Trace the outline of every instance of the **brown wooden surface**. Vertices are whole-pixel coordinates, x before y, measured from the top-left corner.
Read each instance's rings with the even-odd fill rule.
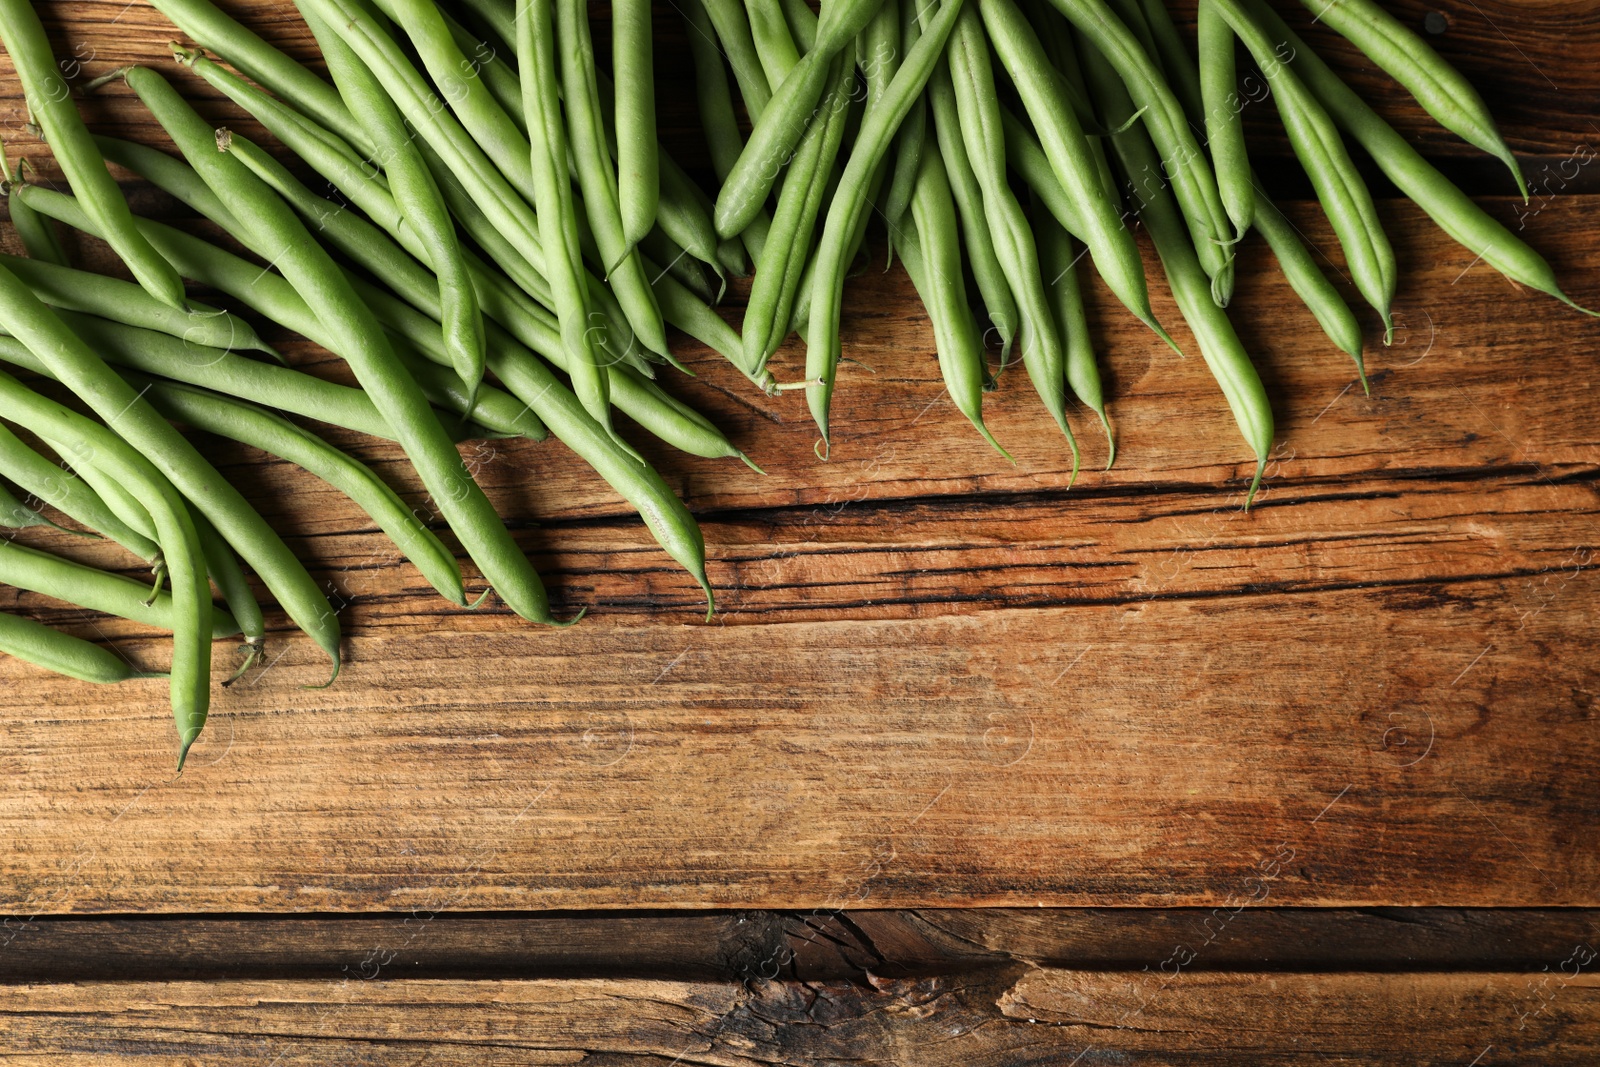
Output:
[[[0,1051],[25,1063],[389,1064],[444,1063],[717,1064],[1255,1064],[1339,1062],[1462,1065],[1591,1063],[1600,1048],[1600,1003],[1595,984],[1597,913],[1589,910],[1259,909],[1151,909],[685,914],[56,919],[6,925],[0,953]]]
[[[1205,1064],[1587,1065],[1600,1047],[1600,986],[1591,972],[1557,978],[1557,972],[1271,975],[1197,971],[1169,978],[1066,970],[1014,968],[977,974],[879,980],[870,987],[836,981],[739,984],[641,979],[460,980],[368,981],[331,974],[324,979],[29,985],[0,988],[0,1038],[16,1061],[32,1064],[450,1064],[717,1065],[878,1063],[999,1067],[1072,1063]]]
[[[1400,338],[1385,351],[1367,314],[1373,393],[1367,398],[1254,242],[1244,249],[1233,316],[1268,380],[1280,441],[1256,510],[1239,512],[1249,455],[1164,291],[1154,306],[1192,355],[1180,360],[1116,310],[1102,287],[1090,293],[1123,451],[1109,474],[1097,429],[1077,418],[1088,463],[1069,492],[1067,451],[1019,376],[990,398],[991,426],[1018,458],[1014,467],[987,450],[942,396],[926,322],[901,272],[863,271],[846,299],[847,355],[836,406],[833,462],[819,463],[801,397],[757,397],[727,365],[686,342],[681,351],[701,377],[670,386],[712,414],[770,473],[649,451],[703,522],[721,612],[700,624],[697,593],[614,496],[558,444],[497,443],[467,456],[550,581],[557,604],[594,613],[571,631],[537,630],[493,608],[450,611],[348,506],[308,477],[226,445],[214,454],[336,592],[350,638],[348,670],[332,690],[308,690],[326,667],[274,612],[270,667],[217,698],[212,724],[182,779],[171,779],[171,727],[159,688],[89,689],[0,663],[0,910],[22,917],[64,913],[1032,905],[1596,905],[1596,474],[1600,460],[1594,363],[1600,324],[1507,284],[1402,202],[1382,203],[1402,265]],[[1470,28],[1477,6],[1460,3],[1447,42],[1505,117],[1512,144],[1556,156],[1593,136],[1595,7],[1482,8],[1563,91],[1539,95],[1522,57]],[[1594,196],[1562,190],[1534,204],[1485,200],[1550,258],[1579,301],[1600,305],[1600,231]],[[129,60],[162,61],[163,20],[141,4],[50,4],[63,50],[91,41],[90,75]],[[164,658],[160,639],[26,596],[6,600],[154,665]],[[118,87],[85,106],[98,125],[156,141]],[[417,501],[415,480],[391,447],[339,437]],[[278,40],[301,41],[283,7],[245,6]],[[1338,254],[1314,206],[1289,206],[1316,245]],[[284,346],[301,365],[341,373],[304,344]],[[16,84],[0,60],[0,88],[17,120]],[[1383,103],[1407,131],[1421,125],[1402,105]],[[140,206],[171,212],[163,198],[131,188]],[[783,376],[798,377],[798,347],[779,356]],[[10,151],[38,154],[19,132]]]

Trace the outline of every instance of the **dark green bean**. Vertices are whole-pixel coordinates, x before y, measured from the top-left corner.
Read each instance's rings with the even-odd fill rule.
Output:
[[[1448,235],[1510,279],[1553,296],[1578,310],[1593,313],[1576,305],[1561,289],[1548,262],[1489,215],[1431,165],[1411,145],[1339,79],[1267,5],[1252,1],[1247,6],[1273,40],[1292,49],[1292,66],[1342,129],[1361,145],[1396,186],[1428,214]]]
[[[1444,127],[1479,149],[1497,157],[1510,169],[1525,202],[1529,196],[1524,176],[1481,96],[1468,81],[1420,36],[1371,0],[1301,0],[1324,23],[1348,39],[1407,90]]]
[[[373,143],[397,206],[431,256],[429,265],[437,276],[444,339],[454,367],[466,387],[469,409],[483,378],[485,358],[484,323],[467,263],[444,200],[398,109],[369,70],[336,33],[329,29],[313,11],[302,12],[321,47],[338,91],[359,118]]]
[[[173,137],[189,161],[219,196],[225,191],[249,244],[276,252],[267,258],[281,270],[336,342],[329,348],[345,358],[397,435],[422,480],[481,572],[512,610],[533,621],[553,622],[543,584],[470,473],[466,471],[452,442],[415,381],[405,369],[372,312],[353,290],[346,276],[303,225],[295,214],[237,158],[217,147],[226,147],[162,77],[144,67],[130,69],[126,79]]]
[[[281,356],[260,338],[252,325],[227,312],[192,303],[190,312],[178,311],[152,297],[140,287],[120,279],[45,262],[0,254],[0,264],[19,277],[41,300],[55,308],[115,318],[130,325],[163,333],[206,348],[261,351],[281,360]]]
[[[155,298],[172,307],[183,310],[187,301],[181,278],[136,231],[130,209],[78,113],[31,0],[0,0],[0,36],[15,68],[29,110],[67,178],[139,284]]]
[[[1213,4],[1200,4],[1198,11],[1198,46],[1202,60],[1199,66],[1204,122],[1221,198],[1240,238],[1251,226],[1255,201],[1244,135],[1242,112],[1236,105],[1238,100],[1234,33]]]
[[[1104,125],[1113,131],[1111,142],[1129,178],[1135,209],[1155,245],[1179,308],[1194,332],[1205,361],[1220,386],[1238,427],[1255,454],[1256,469],[1244,503],[1247,510],[1259,486],[1272,445],[1274,425],[1270,403],[1257,373],[1225,312],[1216,303],[1212,288],[1187,231],[1186,220],[1167,185],[1160,155],[1146,130],[1129,121],[1137,112],[1117,69],[1088,41],[1079,39],[1084,72]]]
[[[900,230],[902,261],[928,311],[934,331],[936,351],[943,380],[955,406],[999,453],[1010,460],[1010,454],[996,441],[982,419],[982,399],[986,375],[983,341],[966,298],[955,209],[940,152],[923,153],[910,207],[912,224]]]
[[[1285,65],[1275,43],[1239,0],[1201,0],[1201,4],[1214,6],[1251,53],[1266,76],[1292,146],[1314,186],[1319,199],[1345,253],[1349,271],[1358,290],[1384,320],[1386,344],[1392,334],[1391,305],[1397,285],[1395,258],[1370,194],[1329,115],[1291,67]],[[1241,180],[1251,180],[1247,170]]]

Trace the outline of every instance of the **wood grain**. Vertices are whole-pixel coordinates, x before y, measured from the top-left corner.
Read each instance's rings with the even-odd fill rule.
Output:
[[[171,727],[159,688],[93,690],[0,662],[0,909],[16,916],[118,913],[788,908],[828,915],[846,908],[1011,905],[1595,906],[1597,881],[1595,483],[1600,464],[1594,361],[1600,323],[1506,284],[1404,203],[1381,204],[1402,264],[1401,338],[1382,350],[1368,314],[1370,398],[1253,243],[1244,250],[1233,317],[1268,381],[1281,441],[1256,510],[1238,511],[1249,459],[1212,381],[1159,285],[1154,308],[1192,354],[1181,360],[1091,290],[1123,454],[1108,474],[1099,432],[1079,417],[1087,465],[1071,490],[1068,452],[1018,377],[987,400],[993,428],[1018,462],[992,454],[942,397],[926,321],[900,272],[864,271],[850,287],[834,460],[818,462],[802,399],[759,397],[711,353],[682,346],[698,377],[668,386],[714,416],[770,473],[648,450],[702,521],[722,611],[702,626],[697,593],[615,496],[559,444],[497,443],[464,453],[567,609],[595,609],[579,628],[534,630],[496,609],[450,611],[347,504],[309,478],[241,448],[206,446],[332,590],[350,638],[347,674],[324,691],[325,663],[273,613],[270,666],[217,698],[213,722],[182,779],[171,779]],[[1583,53],[1597,31],[1592,7],[1524,8],[1524,52],[1569,92],[1533,100],[1515,50],[1473,46],[1461,65],[1495,98],[1520,100],[1507,125],[1514,145],[1552,153],[1587,135],[1597,74]],[[1535,202],[1484,201],[1548,255],[1579,301],[1600,304],[1600,200],[1571,190]],[[163,20],[141,4],[50,5],[58,40],[95,42],[87,73],[162,57]],[[164,643],[139,629],[9,592],[0,607],[18,607],[159,666]],[[393,447],[334,435],[421,507],[419,487]],[[155,142],[119,88],[87,105],[99,126]],[[305,46],[285,7],[239,4],[274,40]],[[1290,215],[1338,263],[1325,222],[1303,203]],[[333,377],[344,372],[308,345],[284,344],[294,362]],[[0,92],[18,121],[16,84],[0,60]],[[140,207],[170,213],[171,203],[130,185]],[[798,347],[778,355],[783,376],[799,376]],[[69,549],[115,565],[103,547]]]
[[[105,1063],[176,1064],[582,1064],[589,1065],[918,1063],[1017,1067],[1061,1063],[1204,1064],[1469,1064],[1582,1065],[1600,1051],[1600,987],[1591,973],[1568,974],[1552,968],[1527,974],[1275,975],[1184,972],[1170,978],[1039,969],[857,984],[839,982],[735,984],[653,980],[442,981],[376,980],[173,982],[0,987],[0,1042],[29,1064]]]

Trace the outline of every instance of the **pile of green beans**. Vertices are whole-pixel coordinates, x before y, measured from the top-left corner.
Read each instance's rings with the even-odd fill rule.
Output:
[[[0,374],[0,582],[173,632],[170,670],[140,670],[106,649],[19,615],[0,614],[0,650],[83,681],[167,680],[183,759],[209,713],[212,639],[241,635],[245,653],[224,686],[260,660],[268,625],[251,580],[341,668],[340,622],[311,572],[182,431],[226,437],[285,461],[349,496],[444,598],[466,608],[469,583],[442,533],[446,527],[505,606],[528,619],[557,626],[543,583],[455,448],[471,437],[558,438],[617,492],[713,602],[700,527],[647,457],[654,441],[709,460],[750,458],[656,376],[683,370],[669,326],[726,359],[775,407],[801,389],[829,456],[832,400],[845,373],[844,283],[876,224],[927,310],[938,369],[953,403],[991,447],[1012,458],[984,421],[984,398],[1017,362],[1079,465],[1074,400],[1103,428],[1108,468],[1118,452],[1084,292],[1093,277],[1163,344],[1180,347],[1156,317],[1136,227],[1149,233],[1166,284],[1252,455],[1248,509],[1275,441],[1271,401],[1228,315],[1237,245],[1259,232],[1293,289],[1366,386],[1362,321],[1258,181],[1241,117],[1239,77],[1257,67],[1343,254],[1343,270],[1389,336],[1401,268],[1348,141],[1457,240],[1507,276],[1571,304],[1547,262],[1432,168],[1261,0],[1200,0],[1194,40],[1185,39],[1162,0],[820,0],[683,0],[696,102],[715,189],[704,188],[659,144],[651,4],[612,0],[609,55],[597,54],[583,0],[294,0],[328,73],[303,65],[206,0],[152,0],[183,35],[172,55],[269,131],[263,144],[206,122],[157,70],[133,66],[95,81],[122,76],[172,143],[147,146],[89,133],[29,0],[0,0],[0,37],[68,189],[46,188],[0,154],[0,173],[23,256],[0,255],[0,361],[36,382]],[[1322,23],[1360,49],[1446,129],[1506,163],[1526,200],[1526,181],[1481,96],[1418,36],[1371,0],[1303,0]],[[304,422],[397,442],[442,528],[431,529],[387,482]],[[133,214],[107,164],[131,170],[223,231],[221,243]],[[300,335],[348,364],[357,385],[336,384],[292,365],[266,337]],[[129,554],[122,572],[86,567],[23,538],[101,537]],[[133,282],[74,268],[56,226],[105,241]],[[738,329],[714,306],[754,267]],[[780,383],[793,333],[805,341],[804,371]],[[188,281],[218,295],[225,308],[190,299]]]

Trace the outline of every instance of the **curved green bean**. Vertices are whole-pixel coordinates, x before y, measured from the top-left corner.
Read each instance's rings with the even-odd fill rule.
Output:
[[[1488,107],[1471,83],[1420,36],[1371,0],[1301,0],[1323,22],[1357,46],[1372,61],[1402,85],[1435,120],[1473,146],[1502,160],[1511,172],[1526,203],[1529,191],[1519,165],[1502,137]]]
[[[927,309],[935,336],[935,346],[942,378],[956,407],[1003,457],[1012,458],[995,439],[982,419],[982,400],[986,375],[982,338],[966,298],[960,254],[959,232],[953,200],[940,153],[929,151],[922,156],[911,202],[912,225],[900,230],[902,261]]]
[[[417,519],[411,508],[367,466],[331,446],[319,437],[266,410],[188,386],[146,379],[152,401],[165,415],[204,431],[236,440],[295,464],[342,492],[366,513],[440,594],[459,606],[467,604],[458,563],[443,543]]]
[[[135,530],[120,519],[95,490],[61,463],[50,460],[28,445],[8,428],[0,423],[0,472],[37,500],[52,507],[85,526],[118,543],[159,573],[165,567],[160,547],[153,539]],[[20,348],[22,344],[7,336],[0,339],[0,344],[13,344]]]
[[[1579,311],[1596,314],[1578,306],[1561,289],[1548,262],[1489,215],[1420,155],[1418,151],[1365,103],[1265,4],[1249,0],[1248,8],[1271,38],[1292,49],[1291,65],[1341,128],[1363,147],[1387,177],[1451,237],[1507,277],[1551,295]]]
[[[225,192],[248,244],[276,253],[268,256],[296,289],[334,341],[329,347],[349,362],[358,379],[393,428],[417,472],[465,548],[504,601],[521,616],[537,622],[553,622],[542,582],[469,472],[422,391],[400,361],[375,316],[355,292],[345,275],[290,209],[238,159],[213,137],[210,129],[163,78],[147,68],[134,67],[125,78],[172,136],[191,164],[221,197]]]
[[[55,525],[36,510],[29,506],[6,485],[0,481],[0,526],[12,529],[20,529],[41,526],[51,526]]]
[[[189,511],[199,538],[208,573],[240,629],[243,638],[241,662],[232,675],[221,684],[228,686],[248,672],[259,661],[265,650],[265,620],[259,604],[236,555],[217,531],[191,503]]]
[[[757,123],[771,101],[773,88],[766,75],[761,57],[756,49],[748,16],[739,0],[700,0],[717,37],[725,51],[751,122]]]
[[[1106,411],[1103,387],[1090,332],[1076,265],[1079,254],[1072,236],[1049,212],[1039,210],[1041,198],[1035,193],[1033,220],[1046,289],[1052,297],[1057,322],[1062,334],[1066,353],[1065,366],[1066,380],[1074,395],[1098,416],[1108,440],[1108,470],[1115,464],[1116,442]]]
[[[1019,337],[1025,369],[1046,409],[1066,436],[1073,455],[1073,476],[1077,473],[1080,453],[1065,414],[1065,352],[1042,281],[1036,245],[1023,210],[1007,182],[1003,126],[983,24],[976,8],[962,8],[950,37],[948,63],[955,86],[962,135],[982,191],[984,209],[1006,276],[1021,310]],[[930,30],[917,47],[934,38]],[[901,74],[912,66],[910,56]]]
[[[962,230],[963,241],[971,269],[991,327],[999,334],[1002,369],[1007,365],[1020,322],[1020,311],[1000,261],[984,208],[982,192],[965,145],[954,84],[947,62],[939,62],[930,77],[927,92],[934,118],[936,140],[946,169]]]
[[[352,115],[334,87],[304,66],[261,38],[256,32],[219,10],[210,0],[152,0],[152,5],[200,46],[218,55],[247,76],[314,117],[316,122],[360,146],[362,153],[370,153],[374,146],[366,140],[362,124]]]
[[[1358,321],[1343,297],[1326,276],[1300,238],[1294,227],[1260,188],[1257,181],[1254,187],[1256,199],[1254,211],[1255,226],[1274,253],[1284,277],[1306,305],[1331,340],[1351,356],[1356,365],[1365,393],[1370,392],[1364,368],[1362,332]]]
[[[29,209],[21,200],[10,197],[11,190],[19,183],[22,169],[28,165],[25,157],[18,160],[18,173],[15,178],[5,158],[4,146],[0,143],[0,190],[7,199],[8,211],[13,227],[27,254],[32,259],[65,267],[71,266],[69,260],[50,222]]]
[[[45,398],[0,372],[0,391],[7,417],[44,438],[64,442],[140,497],[156,526],[173,592],[148,595],[144,584],[75,564],[7,542],[0,550],[0,580],[74,603],[162,626],[174,634],[169,690],[171,707],[180,742],[178,769],[205,723],[209,704],[210,640],[216,630],[239,632],[230,617],[213,609],[198,537],[182,494],[161,472],[151,442],[169,427],[119,378],[108,370],[16,277],[0,267],[0,322],[46,361],[54,373],[103,418],[110,420],[116,432]]]
[[[991,41],[1032,119],[1054,173],[1078,208],[1083,230],[1076,235],[1088,246],[1097,271],[1124,306],[1168,343],[1177,348],[1151,312],[1141,256],[1133,237],[1123,221],[1120,207],[1102,181],[1098,166],[1060,75],[1051,67],[1043,47],[1013,0],[979,0],[979,8]]]

